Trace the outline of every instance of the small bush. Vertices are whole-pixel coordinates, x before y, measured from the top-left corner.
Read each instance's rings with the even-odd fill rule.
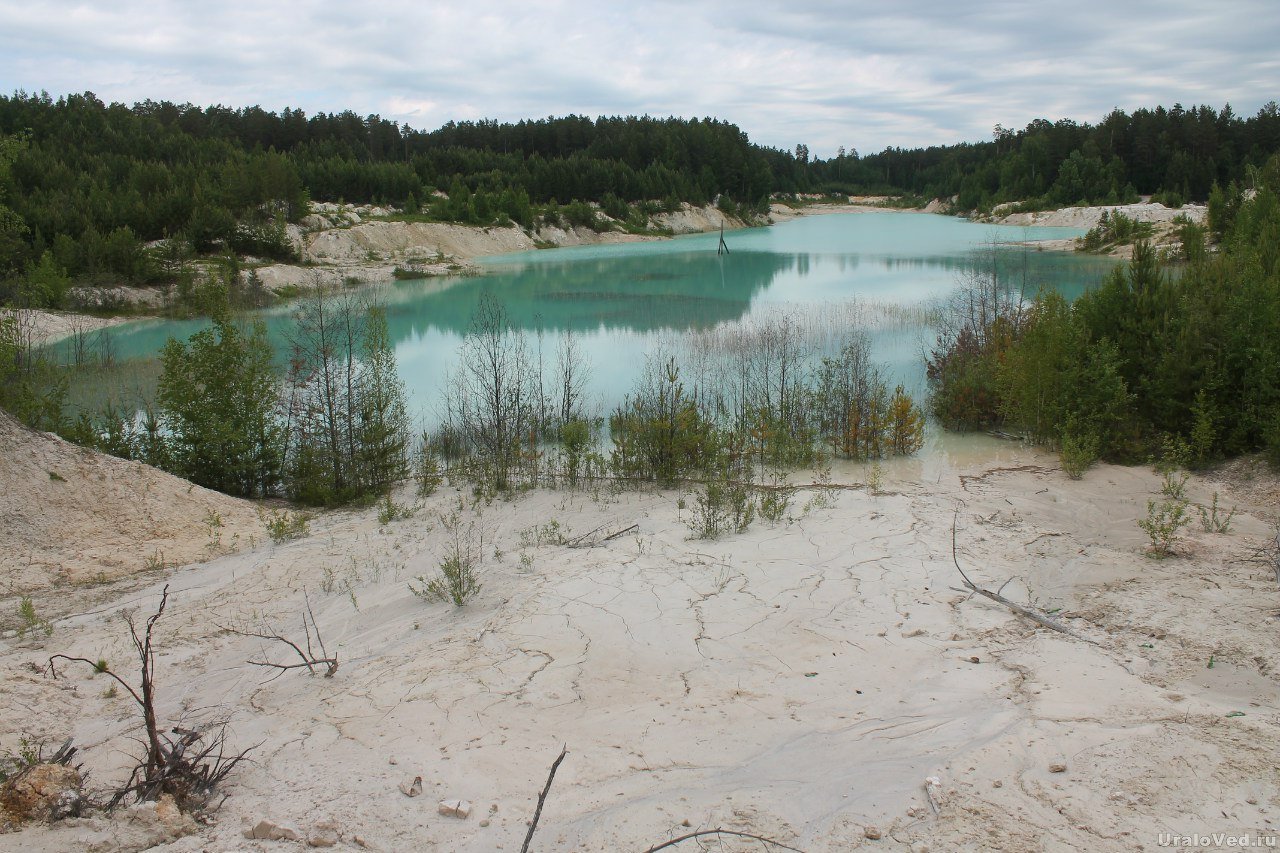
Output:
[[[715,539],[729,532],[745,532],[754,519],[756,509],[754,497],[749,487],[737,482],[714,480],[705,485],[702,492],[695,497],[692,515],[685,521],[696,539]]]
[[[379,503],[379,512],[378,516],[379,524],[385,526],[394,521],[410,518],[415,514],[417,508],[403,505],[393,500],[392,496],[389,491],[384,497],[383,501]]]
[[[1172,501],[1186,503],[1186,484],[1190,476],[1184,472],[1168,471],[1163,476],[1161,491],[1164,496]]]
[[[480,591],[481,587],[476,571],[483,555],[483,538],[474,521],[462,522],[461,505],[449,514],[440,516],[442,528],[449,537],[445,556],[439,565],[440,575],[430,579],[420,576],[416,579],[421,586],[408,585],[414,595],[431,601],[450,602],[457,607],[463,606]]]
[[[420,445],[414,460],[414,476],[417,483],[419,495],[424,497],[432,495],[443,481],[443,475],[440,457],[432,443],[428,434],[424,432],[422,436]]]
[[[24,597],[20,599],[18,613],[21,623],[18,628],[18,633],[20,637],[30,632],[38,632],[43,633],[47,636],[52,634],[52,625],[46,620],[40,617],[36,612],[33,600],[29,597]]]
[[[775,473],[772,477],[772,481],[760,494],[758,502],[758,510],[761,517],[772,524],[776,524],[786,518],[796,490],[787,484],[787,478],[785,473]]]
[[[1181,531],[1191,520],[1187,512],[1187,505],[1184,501],[1168,499],[1159,503],[1149,500],[1147,518],[1138,520],[1138,526],[1148,534],[1150,541],[1149,554],[1157,559],[1175,554]]]
[[[1207,508],[1202,506],[1197,507],[1201,520],[1203,530],[1208,533],[1225,534],[1230,532],[1232,521],[1238,510],[1235,506],[1223,516],[1219,504],[1219,494],[1214,491],[1211,506]]]
[[[1096,433],[1081,433],[1072,430],[1064,431],[1060,451],[1060,461],[1064,471],[1071,480],[1079,480],[1098,458],[1100,442]]]
[[[287,541],[304,537],[309,534],[309,524],[310,516],[304,513],[290,513],[282,510],[281,512],[273,512],[263,516],[262,520],[271,539],[277,544]]]
[[[519,532],[520,548],[535,547],[548,544],[555,545],[564,545],[567,541],[566,534],[569,530],[562,526],[558,520],[554,519],[542,525],[535,525]]]

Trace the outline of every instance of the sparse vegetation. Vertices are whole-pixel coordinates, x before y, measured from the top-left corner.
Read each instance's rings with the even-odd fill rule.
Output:
[[[53,630],[51,623],[39,616],[37,612],[32,598],[24,596],[19,600],[18,615],[20,622],[17,630],[20,637],[24,637],[28,634],[34,634],[38,633],[50,636]]]
[[[418,587],[411,583],[409,587],[413,594],[428,600],[451,603],[457,607],[462,607],[481,590],[481,585],[476,571],[483,557],[484,541],[484,531],[479,528],[475,519],[464,520],[461,502],[457,508],[440,516],[441,528],[446,536],[446,553],[439,565],[439,574],[433,578],[417,577]]]
[[[307,513],[282,511],[273,511],[260,516],[271,540],[278,544],[288,541],[305,537],[309,534],[310,517]]]
[[[741,533],[747,530],[755,517],[756,509],[755,495],[748,485],[726,479],[715,479],[707,482],[695,496],[689,515],[684,519],[694,538],[713,540],[729,533]]]
[[[1226,534],[1230,532],[1232,522],[1237,512],[1237,508],[1233,506],[1225,515],[1219,505],[1219,494],[1215,491],[1212,497],[1211,505],[1207,507],[1197,506],[1204,532],[1218,534]]]
[[[1159,502],[1148,500],[1147,517],[1138,521],[1138,526],[1148,535],[1150,542],[1148,554],[1157,559],[1175,555],[1182,531],[1191,521],[1185,501],[1170,498]]]
[[[166,584],[156,611],[147,619],[140,633],[131,615],[124,615],[140,666],[139,685],[137,689],[102,661],[59,654],[49,657],[47,671],[55,679],[59,674],[55,665],[57,661],[87,664],[97,673],[109,676],[135,700],[142,718],[145,741],[145,753],[136,763],[127,781],[115,790],[107,806],[111,808],[131,798],[137,801],[154,800],[165,794],[171,795],[181,809],[190,810],[203,806],[218,785],[245,758],[246,752],[228,756],[225,751],[226,728],[221,726],[212,737],[206,737],[205,733],[175,725],[169,734],[162,730],[156,711],[156,701],[154,627],[165,612],[168,601],[168,588]]]
[[[413,517],[417,510],[417,506],[406,506],[395,501],[389,490],[382,500],[378,503],[378,518],[379,524],[385,526],[394,521],[406,519]]]

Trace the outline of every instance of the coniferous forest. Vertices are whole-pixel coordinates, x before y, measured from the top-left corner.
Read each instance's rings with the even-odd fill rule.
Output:
[[[195,253],[231,252],[285,260],[291,253],[281,225],[304,216],[309,200],[391,205],[412,216],[483,225],[515,222],[526,227],[590,201],[621,222],[665,204],[719,202],[726,210],[762,211],[772,193],[860,193],[955,198],[955,210],[966,211],[1014,201],[1032,208],[1135,200],[1142,193],[1172,205],[1209,199],[1214,190],[1241,182],[1280,148],[1280,112],[1273,101],[1248,118],[1236,115],[1230,106],[1113,111],[1096,124],[1037,120],[1018,132],[997,126],[990,141],[913,149],[891,148],[867,156],[843,147],[829,159],[813,158],[803,143],[790,152],[754,144],[738,126],[716,119],[569,116],[511,123],[454,121],[429,132],[349,111],[332,114],[167,103],[105,104],[91,93],[54,98],[20,92],[0,99],[0,281],[0,300],[13,301],[19,278],[61,275],[82,283],[164,281],[167,265],[144,245],[163,238],[178,238]]]
[[[991,142],[811,159],[803,143],[792,153],[756,145],[736,126],[719,120],[573,116],[515,123],[452,123],[426,133],[381,118],[152,103],[106,105],[89,94],[58,99],[20,94],[0,99],[0,302],[58,308],[69,284],[165,282],[172,277],[169,254],[292,258],[284,226],[306,215],[310,200],[374,203],[398,209],[398,216],[481,225],[516,223],[527,228],[598,207],[620,222],[688,201],[751,214],[779,195],[885,193],[914,198],[954,198],[953,209],[971,212],[1014,201],[1024,209],[1129,201],[1148,193],[1174,207],[1190,200],[1208,202],[1207,229],[1186,222],[1174,271],[1140,240],[1132,261],[1071,306],[1052,294],[1027,304],[983,279],[960,289],[928,362],[932,412],[944,427],[1012,429],[1061,450],[1066,464],[1079,471],[1098,458],[1130,462],[1169,452],[1188,465],[1267,447],[1280,458],[1280,319],[1276,247],[1280,217],[1280,114],[1273,102],[1248,119],[1206,107],[1113,112],[1097,125],[1039,121],[1016,133],[997,127]],[[402,401],[379,314],[345,307],[373,332],[346,338],[347,365],[361,364],[342,412],[314,425],[303,414],[333,408],[329,385],[317,387],[309,349],[296,351],[284,416],[261,330],[236,329],[223,296],[212,303],[213,328],[165,350],[160,407],[141,429],[124,413],[67,421],[59,395],[5,366],[0,399],[25,421],[118,454],[142,458],[217,489],[247,495],[284,492],[301,501],[326,504],[385,489],[409,464]],[[726,457],[745,465],[750,435],[800,434],[802,447],[829,444],[838,455],[874,458],[919,447],[920,422],[910,398],[893,399],[850,352],[804,399],[842,399],[838,377],[852,375],[866,388],[836,408],[866,414],[847,424],[808,404],[765,416],[746,405],[722,436],[707,415],[684,403],[676,362],[657,372],[656,408],[620,409],[611,420],[618,473],[667,481]],[[557,440],[581,419],[566,417],[564,424],[521,420],[495,456],[496,483],[507,485],[509,458],[538,457],[520,442],[534,434]],[[221,422],[243,391],[266,408],[245,410],[243,429]],[[779,462],[795,449],[765,448],[755,455]],[[447,453],[453,439],[445,435],[423,445]],[[664,437],[657,451],[647,450],[652,424]],[[312,349],[330,354],[331,340]]]

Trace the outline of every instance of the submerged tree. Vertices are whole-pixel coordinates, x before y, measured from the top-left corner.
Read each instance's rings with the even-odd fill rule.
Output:
[[[288,434],[287,493],[301,502],[330,505],[344,502],[362,495],[384,490],[407,472],[408,424],[403,391],[387,334],[385,314],[356,292],[328,292],[319,288],[304,298],[294,315],[295,323],[288,376],[287,417]]]
[[[519,466],[525,441],[537,432],[536,414],[537,382],[540,366],[532,360],[525,334],[513,327],[503,305],[490,294],[482,298],[462,347],[461,363],[453,381],[452,393],[448,402],[448,420],[467,448],[478,455],[484,478],[496,489],[505,490],[511,487],[513,476]]]

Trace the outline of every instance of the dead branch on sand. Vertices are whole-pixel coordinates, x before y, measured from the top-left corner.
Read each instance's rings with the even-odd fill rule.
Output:
[[[954,563],[963,580],[965,589],[951,588],[958,592],[967,592],[970,598],[975,593],[1005,606],[1015,613],[1048,628],[1071,637],[1098,646],[1096,641],[1083,636],[1042,614],[1014,602],[1001,595],[978,586],[971,581],[958,562],[956,540],[958,510],[953,517],[951,551]]]
[[[723,836],[738,837],[762,842],[763,844],[798,853],[804,853],[798,849],[769,838],[754,834],[717,828],[718,829],[694,831],[649,848],[644,853],[650,853],[678,845],[684,841],[705,836]]]
[[[124,615],[141,665],[140,692],[111,669],[105,660],[92,661],[86,658],[57,654],[48,659],[48,671],[52,678],[58,677],[54,661],[62,660],[87,664],[97,672],[111,677],[132,696],[142,712],[146,741],[146,755],[138,761],[125,785],[115,791],[107,805],[108,810],[132,795],[139,801],[158,799],[163,794],[171,794],[180,808],[186,810],[203,805],[215,788],[247,754],[248,750],[230,756],[225,753],[226,727],[222,726],[213,738],[205,739],[203,732],[174,726],[170,731],[176,738],[160,733],[155,710],[155,668],[153,629],[167,607],[168,588],[166,584],[157,611],[148,618],[141,636],[131,614]],[[193,747],[203,739],[204,746],[193,751]]]
[[[597,539],[590,539],[593,535],[603,530],[608,525],[601,525],[586,533],[572,539],[565,543],[567,547],[576,548],[595,547],[638,529],[638,524],[633,524]]]
[[[271,681],[290,670],[306,668],[309,674],[315,675],[318,667],[325,667],[324,678],[332,678],[338,670],[339,664],[337,654],[329,655],[316,622],[309,598],[304,591],[307,608],[302,617],[305,640],[305,650],[297,644],[273,629],[267,629],[263,631],[246,631],[229,628],[221,628],[232,634],[279,642],[293,650],[300,658],[302,662],[287,664],[274,662],[269,660],[247,660],[250,665],[274,669],[278,672],[266,681]],[[319,656],[314,652],[313,639],[320,650]]]
[[[534,815],[521,848],[521,853],[528,853],[530,843],[535,832],[547,797],[559,766],[567,755],[567,746],[563,746],[562,751],[552,764],[545,786],[539,796]]]
[[[1273,572],[1275,576],[1277,584],[1280,584],[1280,524],[1277,524],[1274,536],[1266,543],[1252,550],[1245,560],[1247,562],[1260,564]]]

